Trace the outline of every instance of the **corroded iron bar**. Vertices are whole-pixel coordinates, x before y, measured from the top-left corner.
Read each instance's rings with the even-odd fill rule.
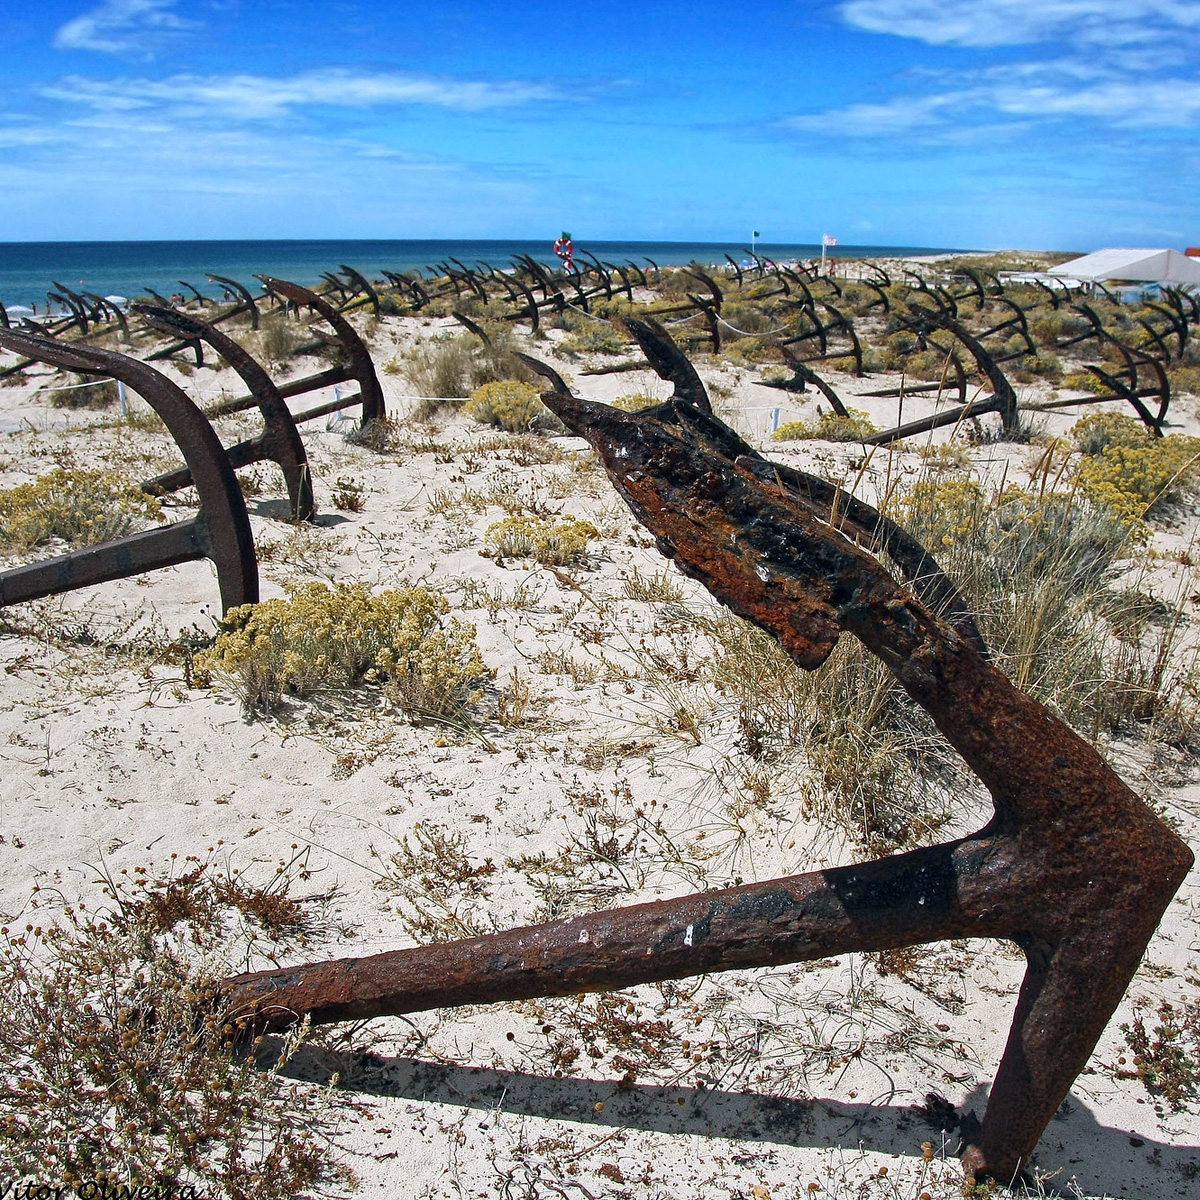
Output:
[[[950,409],[908,422],[888,430],[866,436],[861,441],[866,445],[886,445],[892,442],[940,428],[956,425],[967,418],[1000,411],[1000,403],[995,396],[985,396]]]
[[[227,455],[235,468],[266,460],[275,462],[283,472],[294,520],[308,520],[315,512],[311,477],[306,452],[295,421],[284,400],[262,366],[238,343],[211,324],[173,309],[135,304],[134,311],[160,332],[203,339],[226,360],[250,389],[264,420],[264,433],[227,450]],[[191,469],[185,468],[158,476],[143,486],[154,495],[175,491],[192,484]]]
[[[265,275],[258,276],[270,290],[314,311],[333,328],[347,361],[348,377],[360,382],[361,424],[387,418],[383,394],[370,353],[355,329],[338,310],[321,297],[300,285]]]
[[[162,528],[155,528],[44,560],[15,567],[0,573],[0,606],[33,600],[74,590],[196,560],[207,555],[202,531],[195,518]]]
[[[277,393],[285,399],[304,394],[324,387],[346,382],[356,377],[348,366],[342,365],[276,386]],[[211,416],[221,416],[247,410],[257,406],[258,401],[254,393],[222,402],[208,409]],[[301,418],[296,417],[298,424]]]
[[[0,332],[0,346],[61,368],[115,378],[141,395],[165,424],[192,472],[201,507],[193,520],[61,557],[59,565],[47,564],[45,569],[60,580],[54,591],[62,591],[206,556],[216,567],[223,609],[258,601],[258,574],[252,532],[238,480],[210,423],[180,388],[144,362],[116,353],[77,343],[66,343],[9,330]],[[5,604],[49,593],[44,590],[21,594],[16,589],[22,584],[35,589],[43,587],[46,576],[17,569],[0,575]]]
[[[360,273],[353,268],[345,264],[339,264],[341,271],[362,295],[363,299],[354,298],[350,306],[357,306],[365,303],[371,305],[375,316],[379,317],[380,303],[377,292],[370,282]]]
[[[919,332],[926,334],[935,329],[943,329],[958,339],[974,359],[978,368],[991,385],[995,402],[995,410],[1000,412],[1005,433],[1011,433],[1017,428],[1018,422],[1016,394],[1011,384],[990,353],[974,335],[944,309],[936,312],[918,308],[914,324]],[[977,406],[976,412],[986,411]]]
[[[967,1171],[1010,1182],[1020,1170],[1092,1050],[1129,982],[1154,929],[1194,859],[1188,847],[1114,773],[1096,751],[1041,705],[1016,689],[963,634],[890,576],[870,553],[834,526],[826,499],[793,485],[722,424],[686,403],[672,402],[633,415],[564,395],[545,395],[544,401],[596,450],[618,491],[667,556],[738,614],[774,635],[801,668],[815,669],[846,631],[879,656],[989,789],[995,814],[977,835],[873,862],[588,916],[456,943],[234,977],[226,986],[247,1019],[283,1023],[303,1014],[334,1021],[446,1005],[621,987],[676,976],[968,936],[1010,939],[1024,951],[1028,968],[979,1135],[963,1156]]]
[[[643,320],[627,317],[618,319],[617,323],[626,329],[637,341],[651,366],[660,377],[674,384],[673,398],[681,399],[702,411],[712,413],[711,404],[703,383],[691,362],[672,340],[668,332],[653,318]]]
[[[219,283],[229,294],[239,296],[240,300],[235,309],[225,315],[226,318],[239,311],[249,311],[252,329],[257,331],[259,327],[260,316],[255,297],[246,287],[236,280],[216,274],[210,274],[207,276],[210,281]]]
[[[828,399],[836,414],[844,418],[849,417],[848,410],[834,389],[802,360],[796,357],[787,346],[782,346],[782,351],[785,358],[795,373],[794,380],[800,385],[794,390],[802,390],[807,385],[814,386]],[[786,386],[784,390],[793,390]],[[779,384],[773,386],[785,386]]]

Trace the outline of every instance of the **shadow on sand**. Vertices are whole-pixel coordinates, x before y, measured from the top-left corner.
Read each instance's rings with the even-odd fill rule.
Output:
[[[366,1054],[337,1055],[313,1048],[302,1048],[286,1072],[296,1078],[326,1083],[337,1073],[340,1086],[365,1094],[588,1124],[609,1129],[639,1130],[822,1149],[834,1145],[917,1157],[925,1140],[954,1154],[959,1144],[959,1134],[941,1130],[917,1096],[914,1104],[851,1104],[818,1099],[804,1101],[756,1093],[648,1085],[619,1086],[615,1081],[561,1078]],[[1172,1145],[1101,1125],[1083,1100],[1072,1092],[1041,1140],[1035,1160],[1040,1170],[1053,1178],[1044,1184],[1047,1195],[1097,1195],[1152,1200],[1193,1197],[1200,1191],[1200,1146]],[[958,1112],[983,1116],[987,1090],[979,1086],[961,1103]]]

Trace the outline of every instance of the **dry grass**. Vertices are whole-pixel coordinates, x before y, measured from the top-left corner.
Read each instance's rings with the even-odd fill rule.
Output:
[[[256,888],[192,859],[184,873],[152,876],[142,871],[107,879],[107,905],[95,912],[40,891],[22,928],[0,929],[0,982],[5,998],[0,1023],[0,1171],[52,1189],[102,1180],[113,1186],[171,1185],[230,1200],[283,1200],[321,1184],[350,1184],[352,1176],[338,1161],[329,1140],[336,1114],[328,1092],[280,1081],[278,1073],[303,1040],[303,1031],[285,1042],[275,1060],[260,1064],[241,1032],[214,985],[225,972],[296,941],[304,926],[300,909],[287,893],[291,875],[283,867],[265,888]]]

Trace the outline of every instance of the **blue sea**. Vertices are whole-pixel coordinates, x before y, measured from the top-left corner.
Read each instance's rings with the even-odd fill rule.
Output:
[[[482,260],[499,269],[507,267],[515,254],[527,253],[539,261],[554,262],[551,240],[462,240],[334,240],[39,242],[0,243],[0,302],[8,306],[37,304],[40,312],[55,280],[72,290],[131,297],[153,290],[164,295],[182,291],[181,280],[219,300],[222,289],[208,282],[209,273],[231,277],[256,291],[255,273],[266,273],[307,285],[319,282],[321,274],[347,263],[370,279],[381,278],[381,270],[412,271],[452,257],[471,267]],[[625,266],[628,259],[646,267],[648,258],[662,266],[692,262],[722,263],[726,254],[739,261],[747,258],[745,242],[577,241],[576,258],[585,250],[602,260]],[[845,257],[889,256],[948,252],[944,247],[843,246],[831,247],[829,254]],[[820,245],[758,242],[754,247],[760,255],[779,260],[819,258]]]

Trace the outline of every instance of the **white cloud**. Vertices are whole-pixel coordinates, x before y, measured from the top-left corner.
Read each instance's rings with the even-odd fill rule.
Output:
[[[1120,128],[1155,129],[1176,129],[1193,128],[1200,124],[1200,82],[1186,79],[1140,80],[1125,79],[1098,83],[1094,86],[1066,89],[1047,85],[1033,86],[997,87],[980,99],[1002,113],[1024,116],[1092,118]]]
[[[913,65],[907,72],[903,92],[879,101],[788,117],[778,123],[781,128],[804,134],[820,133],[879,139],[908,134],[913,141],[948,143],[1007,137],[1057,124],[1076,139],[1121,129],[1172,131],[1200,127],[1200,79],[1188,77],[1200,28],[1200,4],[1195,0],[962,0],[950,7],[941,0],[845,0],[839,10],[845,22],[858,28],[943,45],[977,48],[1053,42],[1052,56],[1001,63],[991,57],[955,67]]]
[[[930,44],[981,47],[1027,44],[1054,40],[1110,46],[1145,43],[1174,31],[1200,29],[1200,5],[1193,0],[960,0],[950,5],[941,0],[848,0],[839,7],[843,19],[855,28],[920,40]]]
[[[787,117],[778,122],[781,127],[795,132],[849,136],[883,137],[936,127],[960,104],[960,97],[952,92],[948,94],[920,97],[899,97],[883,103],[858,103],[839,109]]]
[[[324,106],[359,108],[429,105],[463,111],[477,111],[560,98],[556,89],[544,84],[518,80],[498,81],[459,79],[402,72],[365,72],[342,68],[324,68],[282,78],[248,74],[206,76],[182,74],[160,79],[134,78],[97,79],[80,76],[69,76],[42,90],[50,98],[85,104],[97,110],[128,111],[169,106],[179,114],[204,115],[216,114],[248,120],[276,119],[296,109]]]
[[[164,38],[196,28],[198,23],[183,18],[173,11],[178,0],[106,0],[97,7],[63,24],[55,33],[54,44],[58,49],[89,50],[121,56],[149,57],[154,49]]]
[[[1002,136],[1007,122],[1027,128],[1033,123],[1074,119],[1115,129],[1168,130],[1200,127],[1200,81],[1184,79],[1143,80],[1129,77],[1096,79],[1087,84],[1064,83],[1060,72],[1031,70],[1029,64],[1021,64],[1010,79],[1000,69],[979,73],[969,86],[932,95],[899,97],[877,104],[853,104],[842,108],[786,117],[777,126],[796,133],[884,139],[904,134],[964,141],[986,129],[990,135]]]

